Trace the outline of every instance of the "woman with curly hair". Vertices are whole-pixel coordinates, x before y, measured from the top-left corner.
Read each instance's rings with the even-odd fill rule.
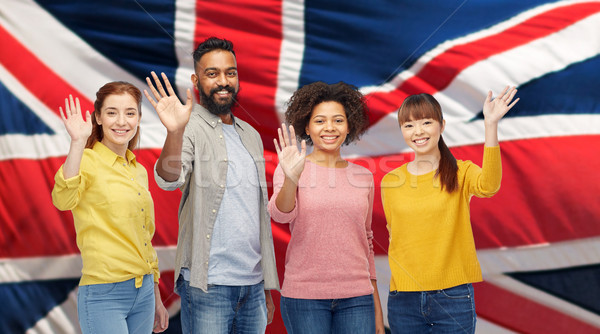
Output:
[[[365,168],[344,160],[340,153],[341,146],[355,141],[366,131],[368,124],[367,108],[363,96],[355,87],[342,82],[330,85],[322,82],[316,82],[298,89],[290,99],[285,116],[289,125],[289,133],[284,123],[278,131],[279,141],[274,140],[279,162],[274,174],[274,192],[268,204],[268,208],[272,218],[279,223],[289,223],[291,237],[286,254],[285,273],[280,302],[282,315],[288,333],[384,333],[383,319],[376,282],[371,226],[374,190],[373,174]],[[306,143],[313,146],[312,152],[306,155]],[[301,140],[301,149],[297,147],[296,133]]]

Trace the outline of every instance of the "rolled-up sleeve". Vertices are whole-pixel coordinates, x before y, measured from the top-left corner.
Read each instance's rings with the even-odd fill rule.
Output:
[[[55,207],[62,211],[71,210],[78,205],[82,193],[85,188],[84,178],[82,176],[80,171],[77,175],[67,179],[64,178],[63,173],[63,167],[62,165],[55,175],[55,184],[52,191],[52,200]]]

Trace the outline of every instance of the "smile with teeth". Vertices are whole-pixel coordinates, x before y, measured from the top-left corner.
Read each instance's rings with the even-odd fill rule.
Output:
[[[130,130],[118,130],[114,129],[116,130],[112,130],[118,134],[125,134]]]
[[[417,139],[413,141],[418,145],[420,145],[426,143],[428,140],[428,138],[419,138],[421,139]]]

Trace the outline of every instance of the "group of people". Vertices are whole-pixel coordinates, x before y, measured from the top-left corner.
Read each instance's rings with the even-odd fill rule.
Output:
[[[297,89],[288,103],[284,121],[274,141],[279,163],[273,175],[273,194],[268,198],[262,142],[258,131],[232,113],[239,89],[236,57],[231,41],[212,37],[201,43],[194,52],[194,72],[190,77],[200,96],[200,104],[194,104],[190,88],[182,104],[166,76],[151,73],[145,93],[167,131],[164,146],[154,168],[154,180],[164,190],[180,189],[179,228],[175,265],[175,291],[181,298],[181,325],[183,333],[264,333],[275,311],[271,290],[280,290],[270,220],[289,225],[291,236],[287,250],[280,306],[287,333],[385,333],[383,314],[376,282],[372,222],[375,182],[370,170],[343,159],[340,148],[359,139],[368,127],[368,110],[364,96],[352,84],[315,82]],[[439,103],[428,93],[407,97],[397,113],[402,136],[414,153],[414,160],[389,172],[381,181],[381,193],[389,234],[388,258],[392,274],[388,300],[388,321],[392,333],[474,333],[476,319],[472,283],[482,280],[470,223],[469,204],[471,196],[490,197],[500,189],[501,161],[497,133],[498,121],[516,104],[516,89],[508,87],[494,99],[490,91],[484,103],[485,144],[482,169],[470,161],[456,160],[442,139],[445,123]],[[93,113],[82,114],[78,98],[68,97],[59,111],[72,142],[65,162],[56,174],[52,198],[57,209],[72,211],[83,266],[78,295],[78,315],[82,333],[138,333],[163,332],[168,326],[169,317],[160,297],[158,259],[151,242],[155,229],[153,202],[149,191],[147,171],[137,162],[133,151],[139,143],[142,92],[127,82],[111,82],[98,89]]]

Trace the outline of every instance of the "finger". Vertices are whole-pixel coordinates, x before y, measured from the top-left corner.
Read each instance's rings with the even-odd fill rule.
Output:
[[[277,155],[279,156],[279,155],[281,151],[281,149],[280,149],[278,144],[277,139],[273,139]]]
[[[153,95],[156,100],[160,100],[160,95],[157,90],[156,90],[152,81],[149,77],[146,77],[146,81],[149,88]],[[156,81],[156,77],[154,74],[153,79],[154,77]],[[151,75],[155,73],[153,72],[152,72]]]
[[[78,116],[82,117],[81,112],[80,102],[78,98],[79,97],[75,98],[76,107],[76,111]]]
[[[294,128],[291,124],[289,127],[290,137],[290,143],[293,147],[297,147],[297,142]]]
[[[91,114],[89,110],[86,110],[86,118],[85,122],[87,123],[91,123]]]
[[[306,154],[306,140],[302,140],[301,145],[301,156],[305,156]]]
[[[291,146],[291,144],[288,129],[284,126],[286,125],[282,124],[282,128],[284,143],[285,141],[285,146]]]
[[[59,107],[60,116],[64,123],[66,120],[66,118],[64,114],[63,115],[63,111],[62,107]]]
[[[150,95],[147,91],[148,90],[144,90],[144,94],[154,108],[155,108],[156,110],[157,104],[154,99]]]
[[[169,96],[171,96],[175,95],[175,93],[172,87],[168,78],[164,72],[161,72],[161,75],[165,84],[167,91],[169,94]]]
[[[508,92],[509,88],[508,84],[503,90],[501,94],[500,93],[498,97],[502,99],[504,101],[505,101],[507,96],[506,93]]]
[[[492,92],[493,91],[489,90],[484,103],[486,103],[486,104],[491,102],[492,98]]]
[[[164,89],[164,88],[158,77],[155,72],[152,72],[152,76],[153,76],[155,81],[156,87],[158,91],[161,95],[162,97],[166,97],[168,96]]]
[[[279,143],[281,146],[282,151],[285,146],[286,148],[286,144],[287,144],[284,140],[283,130],[281,129],[285,129],[285,127],[283,123],[281,128],[278,128]]]
[[[74,115],[76,111],[75,112],[75,107],[72,95],[69,95],[69,98],[70,102],[69,100],[70,111],[71,115]]]
[[[187,98],[185,106],[186,104],[186,108],[187,107],[191,108],[193,102],[193,98],[191,90],[189,88],[186,90]]]
[[[518,98],[512,102],[507,108],[507,111],[511,109],[520,99],[521,98]]]
[[[153,77],[154,82],[149,85],[151,90],[155,96],[156,100],[160,100],[163,96],[159,91],[162,90],[164,93],[164,89],[162,89],[162,85],[160,82],[160,80],[154,71],[152,71],[151,73],[152,79]]]
[[[516,95],[517,91],[516,87],[512,87],[510,91],[509,92],[506,102],[509,103],[511,102],[515,95]]]

